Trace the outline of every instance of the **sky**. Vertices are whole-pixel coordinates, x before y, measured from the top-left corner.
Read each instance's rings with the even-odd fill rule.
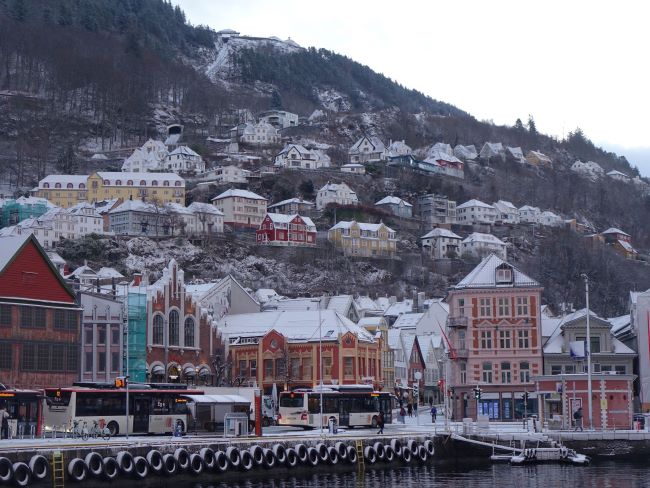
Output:
[[[540,131],[561,138],[578,126],[597,145],[626,156],[645,176],[650,176],[650,65],[648,61],[650,4],[641,1],[471,0],[403,0],[399,2],[380,0],[171,0],[184,10],[190,23],[207,25],[216,30],[231,28],[245,35],[291,38],[303,47],[325,48],[347,56],[389,77],[407,87],[416,89],[436,99],[453,104],[480,119],[511,126],[518,117],[525,122],[532,114]]]

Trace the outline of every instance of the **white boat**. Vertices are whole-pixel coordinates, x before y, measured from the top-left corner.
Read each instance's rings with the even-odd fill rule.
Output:
[[[564,447],[558,447],[554,448],[531,448],[522,450],[519,454],[510,457],[510,464],[515,465],[520,465],[542,463],[564,463],[579,466],[587,466],[590,462],[590,458],[585,455],[577,453],[575,450]]]

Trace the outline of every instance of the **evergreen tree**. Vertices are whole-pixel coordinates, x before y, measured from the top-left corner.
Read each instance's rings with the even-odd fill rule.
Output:
[[[79,166],[77,158],[72,144],[69,144],[65,150],[60,155],[56,162],[56,167],[59,172],[63,174],[75,174],[78,170]]]
[[[520,118],[517,118],[517,119],[514,125],[515,130],[516,130],[519,132],[524,132],[525,130],[525,128]]]
[[[11,9],[11,14],[14,19],[20,22],[24,22],[27,17],[27,8],[23,0],[14,0]]]
[[[273,109],[279,110],[283,108],[282,100],[280,95],[277,90],[273,92],[271,97],[270,108]]]
[[[535,139],[537,138],[538,134],[533,116],[529,114],[528,123],[528,130],[530,135]]]
[[[57,23],[62,26],[68,26],[72,25],[73,21],[72,19],[72,15],[70,11],[66,5],[62,3],[59,7],[59,10],[57,18]]]

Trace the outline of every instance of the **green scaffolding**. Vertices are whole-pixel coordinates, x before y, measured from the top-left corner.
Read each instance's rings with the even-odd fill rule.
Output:
[[[146,309],[147,297],[146,293],[129,292],[128,297],[128,349],[129,369],[128,373],[131,382],[145,382],[147,370],[146,363],[146,344],[147,330]],[[126,359],[123,364],[126,370]]]
[[[20,222],[29,218],[36,218],[41,216],[49,210],[46,204],[41,202],[33,204],[20,203],[15,200],[11,199],[5,201],[4,204],[0,208],[0,227],[3,227],[17,224]]]

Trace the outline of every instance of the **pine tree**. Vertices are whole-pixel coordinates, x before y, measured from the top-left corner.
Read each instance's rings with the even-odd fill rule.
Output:
[[[528,123],[528,129],[529,133],[533,138],[537,138],[538,134],[533,116],[529,114]]]
[[[519,132],[524,132],[525,130],[525,128],[520,118],[517,118],[517,119],[514,125],[515,130],[516,130]]]
[[[23,0],[14,0],[11,9],[11,14],[14,19],[20,22],[25,22],[27,15],[27,8]]]
[[[65,150],[60,155],[56,162],[56,167],[59,172],[63,174],[76,174],[79,167],[77,157],[74,150],[72,144],[69,144]]]

